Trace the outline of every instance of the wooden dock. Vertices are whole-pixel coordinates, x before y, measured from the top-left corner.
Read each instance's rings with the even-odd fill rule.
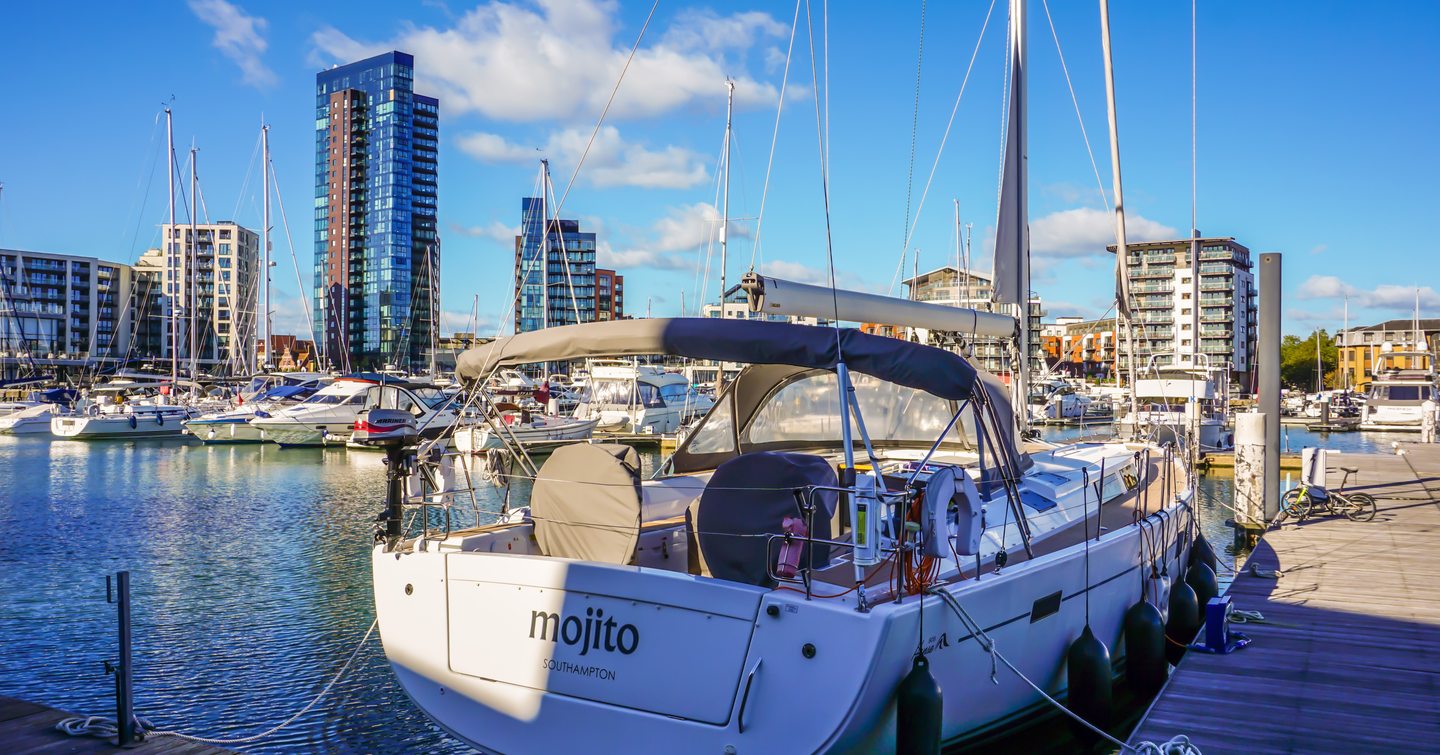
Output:
[[[0,751],[16,755],[24,753],[113,753],[117,751],[113,741],[99,738],[70,736],[54,729],[56,723],[75,714],[12,698],[0,696]],[[123,752],[147,755],[165,753],[172,755],[222,755],[231,751],[174,737],[157,737],[125,748]]]
[[[1264,621],[1233,627],[1249,636],[1253,644],[1226,656],[1189,652],[1132,735],[1131,742],[1162,742],[1183,733],[1205,753],[1331,753],[1440,751],[1440,515],[1440,446],[1404,445],[1407,456],[1331,453],[1328,483],[1332,490],[1340,485],[1342,466],[1360,469],[1359,482],[1352,477],[1349,488],[1376,496],[1379,512],[1374,521],[1362,524],[1326,515],[1269,530],[1229,589],[1235,608],[1263,613]],[[1261,576],[1279,570],[1279,578]]]

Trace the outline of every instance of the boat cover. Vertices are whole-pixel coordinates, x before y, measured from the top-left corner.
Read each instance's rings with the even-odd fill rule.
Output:
[[[837,484],[836,472],[824,458],[808,454],[781,452],[754,452],[736,457],[718,466],[700,499],[694,518],[695,535],[705,567],[712,577],[767,587],[777,584],[768,574],[778,555],[778,541],[763,535],[783,534],[782,521],[787,517],[800,517],[802,512],[796,493],[815,503],[809,536],[823,540],[831,539],[831,521],[838,503],[835,490],[815,490],[816,486],[834,488]],[[801,552],[800,566],[819,565],[829,562],[829,545],[819,543],[809,546],[814,553]]]
[[[777,322],[699,318],[658,318],[599,322],[555,327],[509,336],[463,352],[458,359],[457,374],[466,381],[482,379],[499,367],[549,361],[658,354],[732,362],[832,369],[843,359],[848,369],[955,401],[970,397],[978,372],[964,357],[942,349],[893,338],[867,334],[854,329],[820,327]]]
[[[620,444],[574,444],[557,448],[539,471],[533,487],[530,504],[535,536],[543,554],[548,556],[622,565],[633,561],[641,525],[641,483],[639,454],[633,447]]]

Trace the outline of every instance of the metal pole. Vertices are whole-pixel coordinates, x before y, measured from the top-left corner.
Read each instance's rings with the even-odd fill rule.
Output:
[[[1116,248],[1119,284],[1117,294],[1124,300],[1117,303],[1117,324],[1123,318],[1126,324],[1127,347],[1129,352],[1131,430],[1138,437],[1139,429],[1138,397],[1135,392],[1136,377],[1135,370],[1134,321],[1130,312],[1127,244],[1124,211],[1118,131],[1118,123],[1110,31],[1108,0],[1100,0],[1103,57],[1106,79],[1107,107],[1110,146],[1112,155],[1112,175],[1117,246]],[[1198,332],[1191,336],[1194,345]],[[1198,283],[1192,279],[1192,283],[1198,288]]]
[[[264,188],[262,230],[262,261],[264,293],[261,342],[266,363],[271,362],[271,283],[270,198],[269,194],[270,180],[270,163],[268,143],[268,125],[263,125],[262,130],[263,161],[262,166]],[[263,369],[264,362],[256,365]]]
[[[171,370],[171,391],[175,390],[178,380],[178,351],[176,294],[178,287],[175,281],[178,264],[174,245],[175,225],[175,169],[173,135],[173,120],[172,111],[167,107],[165,111],[167,123],[167,180],[169,204],[169,221],[165,230],[165,240],[167,276],[163,276],[168,289],[163,292],[169,304],[169,331]]]
[[[126,571],[117,572],[118,598],[117,602],[119,650],[119,660],[116,668],[117,738],[117,746],[123,747],[135,740],[133,704],[133,687],[131,670],[132,656],[131,609],[130,592],[130,573]]]
[[[197,164],[198,150],[192,144],[191,155],[191,178],[190,227],[185,266],[185,277],[187,281],[187,297],[186,306],[188,318],[188,347],[192,387],[190,391],[194,392],[194,381],[197,376],[197,339],[198,331],[196,317],[198,306],[198,284],[195,267],[198,256],[198,233],[197,224],[198,206],[197,202],[198,186]]]
[[[720,277],[719,316],[723,319],[727,317],[726,308],[726,297],[728,254],[728,224],[729,214],[728,210],[730,183],[730,164],[734,83],[732,79],[726,78],[727,94],[727,111],[723,150],[724,175],[723,175],[722,221],[719,232],[721,257],[720,266]],[[725,360],[719,360],[715,389],[717,395],[723,391],[725,386]]]
[[[1259,351],[1257,357],[1259,376],[1258,387],[1260,411],[1266,415],[1265,443],[1267,449],[1264,468],[1263,495],[1265,522],[1271,522],[1278,516],[1280,507],[1280,370],[1282,255],[1278,253],[1260,254]]]

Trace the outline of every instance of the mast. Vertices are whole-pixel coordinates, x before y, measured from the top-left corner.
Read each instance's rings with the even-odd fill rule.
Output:
[[[427,267],[427,312],[430,322],[430,347],[429,374],[432,379],[438,377],[436,355],[438,349],[439,333],[439,325],[437,316],[438,304],[438,288],[436,284],[434,269],[434,258],[435,254],[434,245],[427,245],[426,263]]]
[[[722,222],[719,231],[719,237],[721,254],[719,304],[719,316],[722,320],[728,316],[725,309],[726,300],[728,253],[728,224],[729,214],[728,210],[730,189],[730,168],[734,82],[727,77],[726,81],[727,97],[726,125],[722,151],[723,177]],[[725,383],[725,360],[718,360],[717,376],[715,382],[715,390],[717,395],[724,391]]]
[[[1348,295],[1344,297],[1343,310],[1343,316],[1341,336],[1343,342],[1348,344],[1349,339],[1348,330]],[[1342,387],[1348,394],[1349,388],[1349,371],[1345,369],[1342,361],[1339,370],[1342,376]],[[1337,358],[1339,355],[1339,350],[1337,347]]]
[[[1124,211],[1118,131],[1118,125],[1110,32],[1108,0],[1100,0],[1102,43],[1106,83],[1109,136],[1112,158],[1112,174],[1117,248],[1117,319],[1123,316],[1125,324],[1131,388],[1130,393],[1131,415],[1134,419],[1131,424],[1132,432],[1139,433],[1138,416],[1138,398],[1135,393],[1136,376],[1135,369],[1134,324],[1130,309],[1128,271],[1128,257]],[[1192,347],[1197,342],[1199,333],[1192,332]],[[1198,282],[1192,275],[1192,283],[1198,292]],[[1198,311],[1198,296],[1191,311]]]
[[[725,317],[724,307],[726,294],[728,249],[728,209],[730,189],[730,163],[734,84],[733,80],[726,78],[727,96],[727,108],[726,125],[723,149],[723,162],[724,166],[723,183],[722,222],[719,235],[721,252],[720,279],[720,296],[721,318]]]
[[[194,389],[193,382],[197,375],[197,338],[196,315],[198,308],[197,281],[194,269],[198,252],[197,217],[198,176],[196,162],[199,150],[192,143],[191,154],[191,189],[189,242],[186,248],[185,267],[187,291],[188,341],[189,372],[192,383],[192,393]]]
[[[165,107],[167,126],[167,176],[169,212],[169,220],[165,234],[165,243],[168,284],[175,288],[164,292],[170,304],[168,308],[168,323],[171,364],[171,391],[178,385],[178,344],[176,294],[179,288],[175,280],[178,267],[174,245],[175,227],[175,168],[173,134],[173,120],[171,108]]]
[[[262,206],[262,260],[264,293],[263,302],[263,315],[260,319],[261,331],[261,340],[265,363],[272,363],[271,348],[271,268],[270,173],[270,160],[268,144],[268,125],[262,125],[262,170],[264,187]],[[255,365],[263,370],[264,364]]]
[[[548,159],[542,159],[542,180],[541,193],[542,213],[540,259],[539,271],[542,293],[542,328],[547,328],[549,324],[549,274],[549,232],[550,228],[549,205],[550,176]]]
[[[1027,134],[1027,82],[1028,50],[1025,0],[1010,0],[1010,28],[1009,71],[1011,83],[1007,110],[1005,146],[996,231],[992,301],[997,304],[1014,306],[1017,323],[1015,356],[1012,382],[1017,430],[1022,434],[1028,423],[1028,414],[1024,409],[1029,386],[1030,338],[1029,296],[1030,281],[1029,258]]]
[[[1192,224],[1192,233],[1190,249],[1190,265],[1192,290],[1191,323],[1191,366],[1198,366],[1201,340],[1200,309],[1201,304],[1200,253],[1200,232],[1198,228],[1197,210],[1198,196],[1198,169],[1197,146],[1198,141],[1197,118],[1198,108],[1196,66],[1197,55],[1196,32],[1196,1],[1192,0]]]

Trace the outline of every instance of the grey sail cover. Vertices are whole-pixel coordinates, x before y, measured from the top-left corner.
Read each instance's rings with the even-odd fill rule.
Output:
[[[627,564],[633,559],[641,525],[641,484],[639,455],[634,448],[619,444],[575,444],[557,448],[539,471],[531,495],[531,510],[535,536],[542,552],[548,556],[615,564]]]

